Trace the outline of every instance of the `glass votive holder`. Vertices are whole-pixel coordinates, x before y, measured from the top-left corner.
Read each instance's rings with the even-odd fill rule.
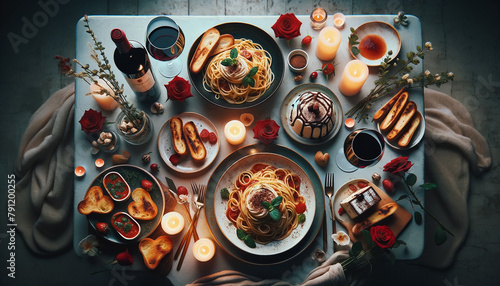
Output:
[[[319,30],[323,28],[325,26],[327,18],[327,14],[326,10],[320,7],[314,9],[311,13],[310,17],[311,27],[315,30]]]
[[[333,15],[333,22],[335,27],[339,29],[343,27],[345,22],[345,18],[344,14],[339,12]]]

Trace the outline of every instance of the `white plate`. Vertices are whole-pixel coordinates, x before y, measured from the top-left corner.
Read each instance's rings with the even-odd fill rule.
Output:
[[[249,155],[237,161],[229,167],[227,171],[222,175],[215,190],[214,203],[215,216],[219,227],[221,231],[230,242],[240,249],[253,255],[270,256],[285,252],[293,247],[297,244],[305,237],[313,222],[316,206],[315,195],[313,185],[303,169],[291,160],[283,156],[271,153],[256,153],[258,154]],[[229,220],[226,216],[227,200],[223,200],[220,195],[220,189],[225,188],[231,190],[237,175],[241,172],[250,169],[255,163],[265,163],[280,168],[285,168],[290,170],[301,178],[301,183],[300,188],[302,196],[304,196],[307,209],[305,213],[306,218],[304,223],[297,226],[288,237],[279,241],[273,241],[265,245],[257,244],[256,248],[250,248],[241,240],[237,238],[236,228]]]
[[[179,163],[175,165],[171,163],[169,159],[171,155],[175,154],[172,144],[172,137],[169,123],[170,119],[164,124],[159,132],[158,139],[158,150],[163,160],[167,165],[167,166],[176,171],[182,173],[193,173],[198,172],[208,167],[214,160],[219,152],[221,139],[215,126],[209,119],[197,113],[190,112],[187,112],[176,115],[181,118],[184,124],[189,121],[193,121],[199,133],[204,129],[206,129],[210,132],[214,132],[217,136],[218,141],[214,144],[210,144],[208,141],[203,142],[207,152],[207,156],[203,162],[194,162],[191,158],[189,154],[180,157]]]
[[[367,64],[369,66],[379,66],[390,50],[392,50],[391,60],[393,60],[398,54],[401,48],[401,40],[399,34],[395,28],[391,25],[385,22],[375,21],[371,22],[368,22],[361,25],[356,29],[354,33],[358,36],[358,43],[366,36],[371,34],[375,34],[381,36],[384,40],[387,46],[386,52],[381,58],[373,60],[368,59],[364,57],[359,53],[358,55],[354,56],[351,50],[350,42],[348,43],[349,47],[348,48],[351,56],[360,60]]]

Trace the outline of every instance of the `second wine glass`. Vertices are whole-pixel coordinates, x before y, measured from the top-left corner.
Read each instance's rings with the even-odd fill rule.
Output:
[[[182,63],[177,58],[183,51],[185,43],[184,35],[181,29],[174,20],[166,16],[159,16],[150,21],[147,27],[146,38],[146,43],[147,49],[151,56],[161,62],[158,67],[159,71],[164,77],[171,78],[179,74],[182,69]]]

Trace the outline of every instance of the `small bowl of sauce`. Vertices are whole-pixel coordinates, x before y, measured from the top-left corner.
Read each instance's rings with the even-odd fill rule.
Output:
[[[287,59],[288,65],[291,71],[295,73],[303,73],[306,69],[308,65],[309,59],[309,57],[307,53],[303,50],[299,49],[296,49],[291,51],[288,55]]]

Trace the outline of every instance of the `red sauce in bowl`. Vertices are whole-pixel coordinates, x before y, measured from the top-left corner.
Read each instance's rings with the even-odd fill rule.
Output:
[[[131,217],[126,213],[122,212],[118,212],[112,216],[111,220],[111,224],[116,231],[124,238],[128,240],[134,239],[139,235],[140,231],[140,227],[138,223]]]
[[[374,60],[381,59],[385,54],[387,50],[387,46],[384,39],[380,36],[375,34],[371,34],[364,37],[361,41],[359,45],[360,54],[364,57],[369,60]]]
[[[103,180],[103,184],[105,188],[111,197],[113,199],[117,201],[122,201],[128,199],[131,193],[130,188],[124,179],[119,173],[115,172],[111,172],[106,174]]]

